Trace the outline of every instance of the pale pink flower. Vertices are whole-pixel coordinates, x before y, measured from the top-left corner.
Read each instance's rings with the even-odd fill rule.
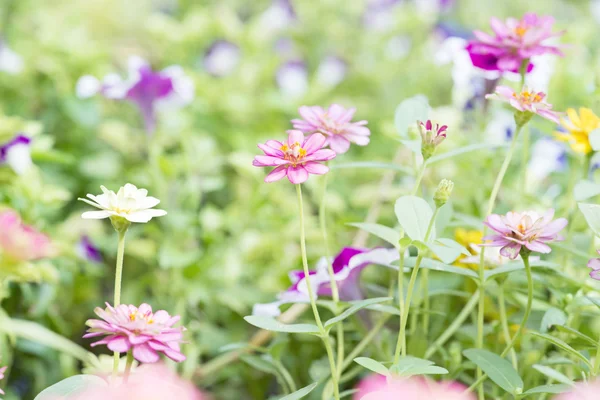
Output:
[[[600,280],[600,258],[593,258],[595,259],[590,259],[587,265],[587,267],[591,268],[593,270],[589,273],[590,277],[596,280]],[[598,254],[600,254],[600,250],[597,250]]]
[[[74,400],[136,400],[159,399],[196,400],[208,400],[208,397],[204,395],[191,383],[182,379],[164,365],[160,364],[153,365],[145,365],[136,369],[130,376],[128,383],[124,383],[120,382],[117,386],[111,385],[92,387],[74,398]]]
[[[486,95],[487,98],[497,99],[508,103],[517,110],[523,112],[529,112],[537,115],[556,123],[560,123],[559,113],[552,111],[552,105],[545,101],[546,94],[542,92],[536,92],[531,90],[526,87],[519,93],[515,92],[512,88],[504,86],[498,86],[495,91],[495,95]]]
[[[551,253],[551,248],[546,244],[550,242],[564,240],[558,233],[567,225],[567,220],[564,218],[553,220],[555,210],[551,209],[542,215],[532,211],[527,211],[522,213],[514,212],[509,212],[504,216],[493,214],[488,217],[485,224],[497,233],[484,237],[484,240],[491,240],[491,242],[482,244],[482,246],[501,247],[500,254],[503,256],[515,259],[519,254],[523,246],[532,252],[541,253]]]
[[[554,22],[554,18],[550,16],[539,16],[534,13],[527,13],[519,20],[510,17],[504,22],[495,17],[491,19],[490,23],[493,31],[493,35],[488,34],[481,31],[473,31],[476,39],[469,42],[467,47],[474,66],[488,70],[519,72],[523,62],[534,56],[545,54],[563,55],[557,46],[547,44],[548,39],[562,35],[563,32],[553,33],[552,29]],[[531,63],[527,70],[531,70]]]
[[[415,378],[401,379],[389,378],[386,386],[372,391],[360,398],[360,400],[421,400],[425,399],[430,400],[473,400],[477,398],[473,393],[465,392],[466,387],[458,382],[436,382],[421,378]]]
[[[305,133],[313,133],[318,132],[327,136],[327,143],[333,151],[339,154],[345,153],[349,149],[351,142],[364,147],[370,140],[370,130],[366,127],[367,121],[363,120],[355,122],[351,122],[353,116],[356,110],[355,108],[346,109],[342,106],[337,104],[333,104],[326,110],[319,106],[303,106],[299,108],[298,112],[303,119],[295,119],[291,121],[295,129],[299,129]]]
[[[277,167],[266,176],[265,182],[270,183],[281,179],[286,176],[292,184],[300,184],[306,181],[310,174],[322,175],[329,171],[328,167],[320,163],[334,158],[337,154],[332,150],[322,148],[325,143],[326,139],[322,134],[318,133],[313,134],[305,139],[304,134],[298,130],[288,130],[288,143],[284,143],[274,140],[270,140],[263,144],[258,144],[258,147],[263,151],[265,155],[256,156],[253,162],[254,166],[262,167],[273,166]]]
[[[589,382],[580,382],[575,385],[569,392],[560,394],[552,399],[554,400],[597,400],[600,392],[600,380]]]
[[[0,211],[0,252],[17,261],[30,261],[53,256],[57,253],[48,236],[23,223],[19,215],[13,210]]]
[[[105,345],[114,352],[125,353],[132,349],[134,358],[143,363],[153,363],[159,361],[159,352],[177,362],[185,361],[186,357],[180,352],[180,345],[182,338],[183,327],[173,328],[174,324],[180,320],[179,316],[171,317],[168,312],[161,310],[153,313],[150,305],[144,303],[138,308],[132,305],[120,305],[115,308],[106,303],[107,307],[104,311],[101,307],[96,307],[95,312],[102,320],[90,319],[86,323],[90,328],[84,338],[96,337],[106,335],[106,337],[92,344],[92,347],[99,345]]]
[[[0,380],[4,379],[4,373],[8,367],[6,366],[1,368],[0,369]],[[4,395],[5,393],[1,388],[0,390],[0,394]]]
[[[378,374],[370,374],[364,378],[357,384],[355,388],[358,391],[353,394],[352,400],[361,400],[365,396],[370,393],[376,392],[383,389],[387,387],[387,380],[386,376]]]

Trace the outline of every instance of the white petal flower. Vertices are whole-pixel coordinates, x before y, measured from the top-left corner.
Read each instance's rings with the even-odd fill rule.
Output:
[[[89,199],[78,198],[83,201],[101,210],[102,211],[90,211],[82,213],[82,218],[87,219],[98,219],[109,218],[114,216],[124,218],[130,222],[145,223],[149,221],[154,217],[164,216],[168,213],[163,210],[152,208],[161,203],[159,199],[147,195],[148,191],[145,189],[139,189],[135,186],[129,183],[119,189],[118,193],[109,190],[102,186],[101,187],[103,194],[95,196],[91,194],[86,195]]]

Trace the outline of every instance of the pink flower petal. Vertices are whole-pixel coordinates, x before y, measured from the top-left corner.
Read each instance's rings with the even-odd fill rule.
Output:
[[[290,147],[296,143],[300,144],[300,145],[304,143],[304,135],[301,131],[297,130],[289,130],[288,133],[288,146],[291,146]]]
[[[311,174],[321,175],[326,174],[329,170],[329,168],[325,165],[315,162],[311,161],[304,164],[304,168]]]
[[[310,135],[302,147],[306,150],[308,156],[322,148],[326,141],[326,137],[319,133],[314,134]]]
[[[288,165],[284,165],[278,167],[273,170],[265,177],[264,182],[269,183],[277,181],[281,179],[287,175],[287,170],[289,166]]]
[[[303,183],[307,180],[309,175],[307,170],[303,167],[303,166],[299,165],[295,167],[291,166],[290,165],[287,169],[287,176],[289,180],[292,184],[299,184]]]
[[[140,345],[134,346],[133,351],[133,355],[136,360],[143,363],[153,363],[158,362],[160,358],[157,352],[151,348],[148,344],[145,343]]]

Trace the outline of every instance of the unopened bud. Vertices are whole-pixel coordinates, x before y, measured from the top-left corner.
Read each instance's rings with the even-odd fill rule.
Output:
[[[437,208],[441,207],[447,202],[450,197],[454,187],[454,183],[451,180],[443,179],[439,184],[434,196],[434,201]]]
[[[447,126],[444,125],[440,127],[438,123],[434,125],[429,119],[426,123],[420,122],[418,124],[422,140],[421,152],[425,160],[429,159],[434,153],[438,145],[444,141],[446,137]]]

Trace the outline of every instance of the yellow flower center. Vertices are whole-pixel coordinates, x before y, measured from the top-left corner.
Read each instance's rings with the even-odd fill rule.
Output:
[[[307,152],[298,142],[296,142],[289,146],[285,144],[280,147],[280,149],[284,154],[284,159],[291,162],[294,167],[299,163],[301,163],[305,156],[306,156]]]
[[[528,30],[528,28],[523,24],[519,24],[515,29],[515,34],[520,37],[522,38],[526,33]]]
[[[520,101],[521,102],[527,104],[531,104],[541,102],[543,99],[542,95],[539,93],[532,92],[527,90],[525,90],[518,94],[513,92],[513,97]]]

